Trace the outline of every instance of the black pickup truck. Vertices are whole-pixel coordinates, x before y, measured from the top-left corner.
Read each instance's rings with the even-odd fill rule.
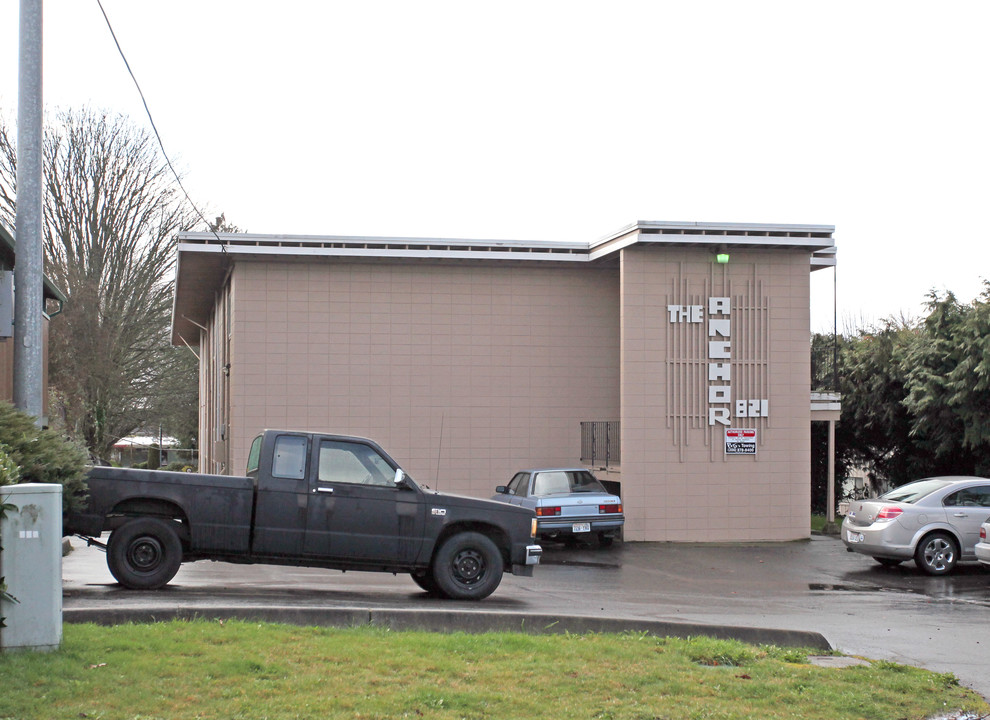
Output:
[[[266,429],[251,445],[246,477],[95,467],[88,474],[89,497],[85,507],[65,517],[65,534],[78,535],[106,550],[108,567],[118,582],[131,589],[155,589],[171,581],[182,562],[206,559],[236,563],[261,563],[410,574],[417,585],[434,595],[460,599],[482,599],[498,587],[504,571],[530,577],[542,551],[535,541],[536,521],[534,511],[491,501],[439,493],[421,487],[374,441],[354,437]],[[112,531],[106,545],[96,540],[104,531]]]

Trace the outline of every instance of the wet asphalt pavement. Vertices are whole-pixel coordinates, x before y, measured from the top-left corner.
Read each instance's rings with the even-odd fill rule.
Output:
[[[599,616],[618,619],[810,631],[820,633],[840,652],[954,673],[960,681],[990,699],[990,572],[978,565],[961,565],[951,577],[933,578],[923,575],[910,562],[889,570],[863,556],[848,553],[836,537],[814,536],[810,541],[779,544],[719,544],[617,543],[611,548],[544,544],[544,558],[531,579],[508,575],[490,598],[477,603],[439,600],[426,595],[407,576],[271,566],[235,565],[205,561],[183,565],[169,587],[153,592],[128,591],[118,586],[106,568],[104,553],[73,538],[74,551],[63,560],[63,604],[68,619],[74,611],[147,609],[165,612],[191,608],[198,612],[248,607],[341,608],[468,614],[502,613],[541,616]]]

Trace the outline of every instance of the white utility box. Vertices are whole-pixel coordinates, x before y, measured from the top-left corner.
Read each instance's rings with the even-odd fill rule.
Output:
[[[8,593],[16,598],[18,602],[0,601],[0,616],[5,617],[6,627],[0,629],[0,650],[17,649],[52,650],[60,647],[62,632],[62,486],[57,484],[29,484],[0,486],[0,503],[13,505],[14,509],[7,510],[5,519],[0,520],[0,538],[4,550],[0,554],[0,576],[5,578]]]

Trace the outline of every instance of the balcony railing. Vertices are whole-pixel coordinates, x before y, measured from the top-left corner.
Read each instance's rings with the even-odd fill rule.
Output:
[[[621,464],[620,443],[620,421],[588,421],[581,423],[581,435],[582,439],[581,452],[581,462],[591,466],[617,466]]]
[[[839,392],[837,368],[836,362],[837,356],[837,347],[834,337],[816,336],[813,340],[811,347],[811,392]]]

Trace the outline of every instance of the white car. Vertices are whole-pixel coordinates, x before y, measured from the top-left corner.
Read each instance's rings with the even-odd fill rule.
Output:
[[[990,570],[990,516],[980,527],[979,541],[975,547],[976,558]]]

